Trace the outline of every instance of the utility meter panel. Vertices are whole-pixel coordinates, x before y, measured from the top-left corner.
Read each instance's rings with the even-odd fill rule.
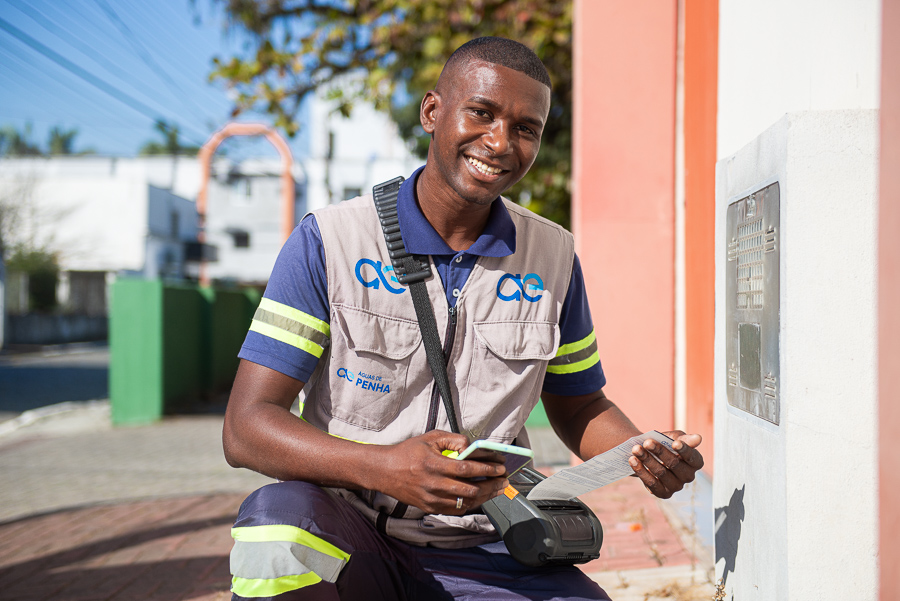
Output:
[[[779,237],[780,207],[779,186],[776,182],[729,204],[726,219],[727,250],[726,275],[726,337],[727,397],[729,405],[777,425],[780,418],[779,371],[779,322],[780,318]]]

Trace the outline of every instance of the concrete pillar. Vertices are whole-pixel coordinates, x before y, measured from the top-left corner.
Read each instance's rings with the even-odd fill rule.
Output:
[[[717,164],[715,419],[716,435],[714,489],[717,577],[725,579],[726,599],[770,601],[818,601],[822,599],[874,599],[877,594],[878,541],[875,455],[877,427],[877,187],[878,117],[875,109],[790,112],[746,146]],[[726,276],[739,262],[727,259],[734,234],[726,228],[728,206],[776,181],[780,191],[780,224],[772,234],[780,285],[776,329],[779,357],[777,378],[756,384],[759,391],[777,398],[778,410],[764,419],[728,403],[729,388],[752,388],[752,378],[744,379],[743,366],[760,371],[761,358],[742,343],[734,371],[729,372],[727,327],[729,319]]]

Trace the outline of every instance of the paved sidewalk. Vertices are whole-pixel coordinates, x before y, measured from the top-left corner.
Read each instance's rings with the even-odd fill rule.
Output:
[[[228,557],[231,544],[229,529],[244,494],[229,493],[69,509],[13,521],[0,526],[0,598],[19,601],[66,600],[113,600],[206,601],[230,599]]]
[[[16,430],[9,426],[0,436],[0,599],[33,600],[45,599],[121,601],[143,599],[164,601],[229,599],[228,553],[231,547],[229,527],[245,494],[271,480],[248,471],[229,468],[221,455],[221,416],[182,416],[144,427],[112,428],[108,420],[108,403],[90,403],[71,410],[51,411],[30,421],[23,415]],[[616,601],[696,601],[712,599],[713,588],[708,579],[713,565],[707,548],[679,516],[678,503],[657,503],[636,479],[629,478],[583,497],[595,510],[605,529],[602,557],[582,568],[602,585]],[[557,459],[560,455],[545,433],[536,433],[539,456]]]

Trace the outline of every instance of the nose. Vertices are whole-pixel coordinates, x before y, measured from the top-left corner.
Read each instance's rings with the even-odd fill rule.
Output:
[[[510,133],[508,125],[501,120],[496,120],[483,138],[485,146],[495,155],[502,155],[508,152],[510,147]]]

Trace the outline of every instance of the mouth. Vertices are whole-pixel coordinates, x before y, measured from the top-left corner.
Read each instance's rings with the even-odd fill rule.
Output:
[[[491,177],[495,177],[502,173],[504,170],[500,168],[491,166],[471,156],[465,156],[467,162],[474,167],[477,171],[483,175]]]

